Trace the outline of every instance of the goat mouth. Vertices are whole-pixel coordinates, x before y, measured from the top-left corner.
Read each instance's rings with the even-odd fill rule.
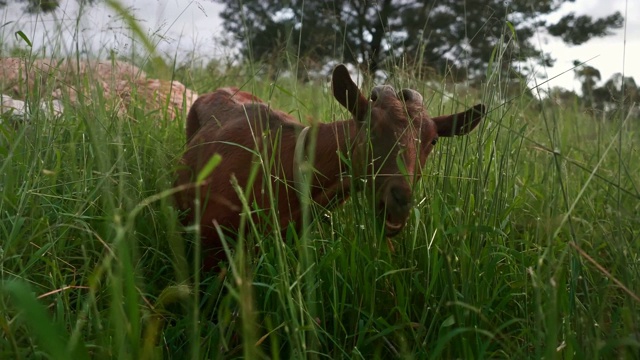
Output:
[[[399,223],[391,222],[390,220],[386,220],[385,223],[385,235],[389,237],[391,237],[395,236],[401,232],[405,225],[405,223]]]

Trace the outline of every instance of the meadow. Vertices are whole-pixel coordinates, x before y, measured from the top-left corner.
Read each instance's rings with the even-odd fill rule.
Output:
[[[198,227],[183,228],[172,200],[174,173],[185,144],[184,113],[171,121],[163,111],[147,112],[133,101],[127,118],[120,116],[96,93],[91,103],[77,105],[57,118],[35,111],[27,123],[2,118],[0,137],[0,359],[53,359],[116,358],[120,359],[321,358],[478,359],[482,358],[545,359],[640,358],[640,122],[624,112],[606,116],[584,112],[577,104],[554,105],[535,96],[509,94],[499,74],[490,74],[480,88],[465,95],[445,92],[445,82],[426,82],[412,75],[418,70],[397,65],[391,72],[390,84],[420,90],[432,115],[455,112],[481,101],[489,106],[489,114],[477,130],[467,137],[441,139],[428,161],[426,175],[416,184],[414,206],[408,227],[389,245],[377,231],[364,193],[329,213],[311,208],[305,233],[263,236],[251,222],[227,247],[232,259],[224,271],[200,272]],[[269,77],[258,63],[248,63],[220,72],[204,67],[176,68],[172,76],[202,94],[221,86],[241,86],[306,123],[310,118],[331,121],[349,116],[332,97],[324,81],[300,82],[292,76]],[[371,89],[372,79],[365,79],[364,89]],[[243,250],[258,243],[258,252]]]

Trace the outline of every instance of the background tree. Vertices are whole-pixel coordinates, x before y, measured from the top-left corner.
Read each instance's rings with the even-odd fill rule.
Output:
[[[601,80],[601,75],[598,69],[594,67],[586,65],[580,66],[580,61],[576,60],[573,63],[575,67],[576,67],[574,71],[576,79],[581,83],[582,96],[586,107],[594,107],[596,102],[595,96],[596,86],[597,82]]]
[[[596,85],[601,79],[601,75],[599,70],[591,66],[581,64],[580,60],[573,60],[576,67],[574,71],[576,79],[581,82],[581,90],[582,92],[581,105],[588,110],[598,110],[599,114],[611,115],[617,111],[622,111],[625,117],[630,110],[633,116],[638,117],[640,113],[637,108],[640,103],[640,90],[633,77],[626,77],[619,73],[615,73],[601,86]]]
[[[637,105],[640,100],[640,91],[633,77],[626,77],[619,73],[614,73],[611,77],[603,86],[607,91],[609,95],[608,101],[623,104],[627,106]]]
[[[43,13],[51,12],[57,9],[60,5],[61,0],[0,0],[0,8],[5,6],[12,1],[16,3],[21,3],[25,4],[25,10],[29,13],[34,13],[45,12]],[[76,0],[77,2],[84,3],[91,3],[97,0]]]
[[[623,111],[624,116],[635,108],[634,114],[638,114],[637,109],[640,102],[640,91],[633,77],[626,77],[619,73],[615,73],[607,80],[603,86],[594,90],[594,99],[596,103],[603,110],[611,112],[618,110]]]
[[[533,59],[552,67],[553,59],[535,48],[533,38],[537,31],[546,29],[547,33],[560,38],[568,44],[578,45],[594,37],[610,35],[612,29],[621,27],[624,19],[619,12],[596,20],[588,16],[566,15],[556,23],[546,23],[544,17],[557,11],[563,3],[575,0],[546,0],[542,1],[520,0],[507,1],[499,0],[436,0],[432,1],[400,0],[359,1],[355,0],[311,1],[297,0],[213,0],[226,6],[221,14],[225,29],[241,41],[241,54],[256,59],[272,59],[282,57],[283,51],[301,57],[312,57],[321,64],[331,59],[357,63],[370,72],[386,67],[391,60],[402,57],[404,61],[433,68],[442,74],[452,69],[459,74],[477,77],[485,73],[492,53],[498,44],[504,44],[500,71],[522,74],[531,70],[524,66],[526,60]]]
[[[557,105],[563,108],[569,107],[576,106],[580,105],[581,99],[574,91],[568,90],[561,87],[553,87],[550,91],[547,98],[543,99],[543,104],[546,103],[546,104]]]

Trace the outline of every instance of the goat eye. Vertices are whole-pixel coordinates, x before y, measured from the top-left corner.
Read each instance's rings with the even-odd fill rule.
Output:
[[[432,145],[436,145],[438,141],[437,137],[436,139],[435,137],[431,142]]]

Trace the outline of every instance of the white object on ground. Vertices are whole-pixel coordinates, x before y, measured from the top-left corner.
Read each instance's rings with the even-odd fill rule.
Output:
[[[29,120],[31,112],[24,101],[15,99],[5,94],[0,94],[0,114],[10,113],[12,117],[20,118],[23,120]],[[48,102],[43,100],[40,104],[40,109],[48,116],[58,117],[62,115],[64,111],[64,106],[60,100],[55,99]],[[1,118],[0,123],[2,123]]]

